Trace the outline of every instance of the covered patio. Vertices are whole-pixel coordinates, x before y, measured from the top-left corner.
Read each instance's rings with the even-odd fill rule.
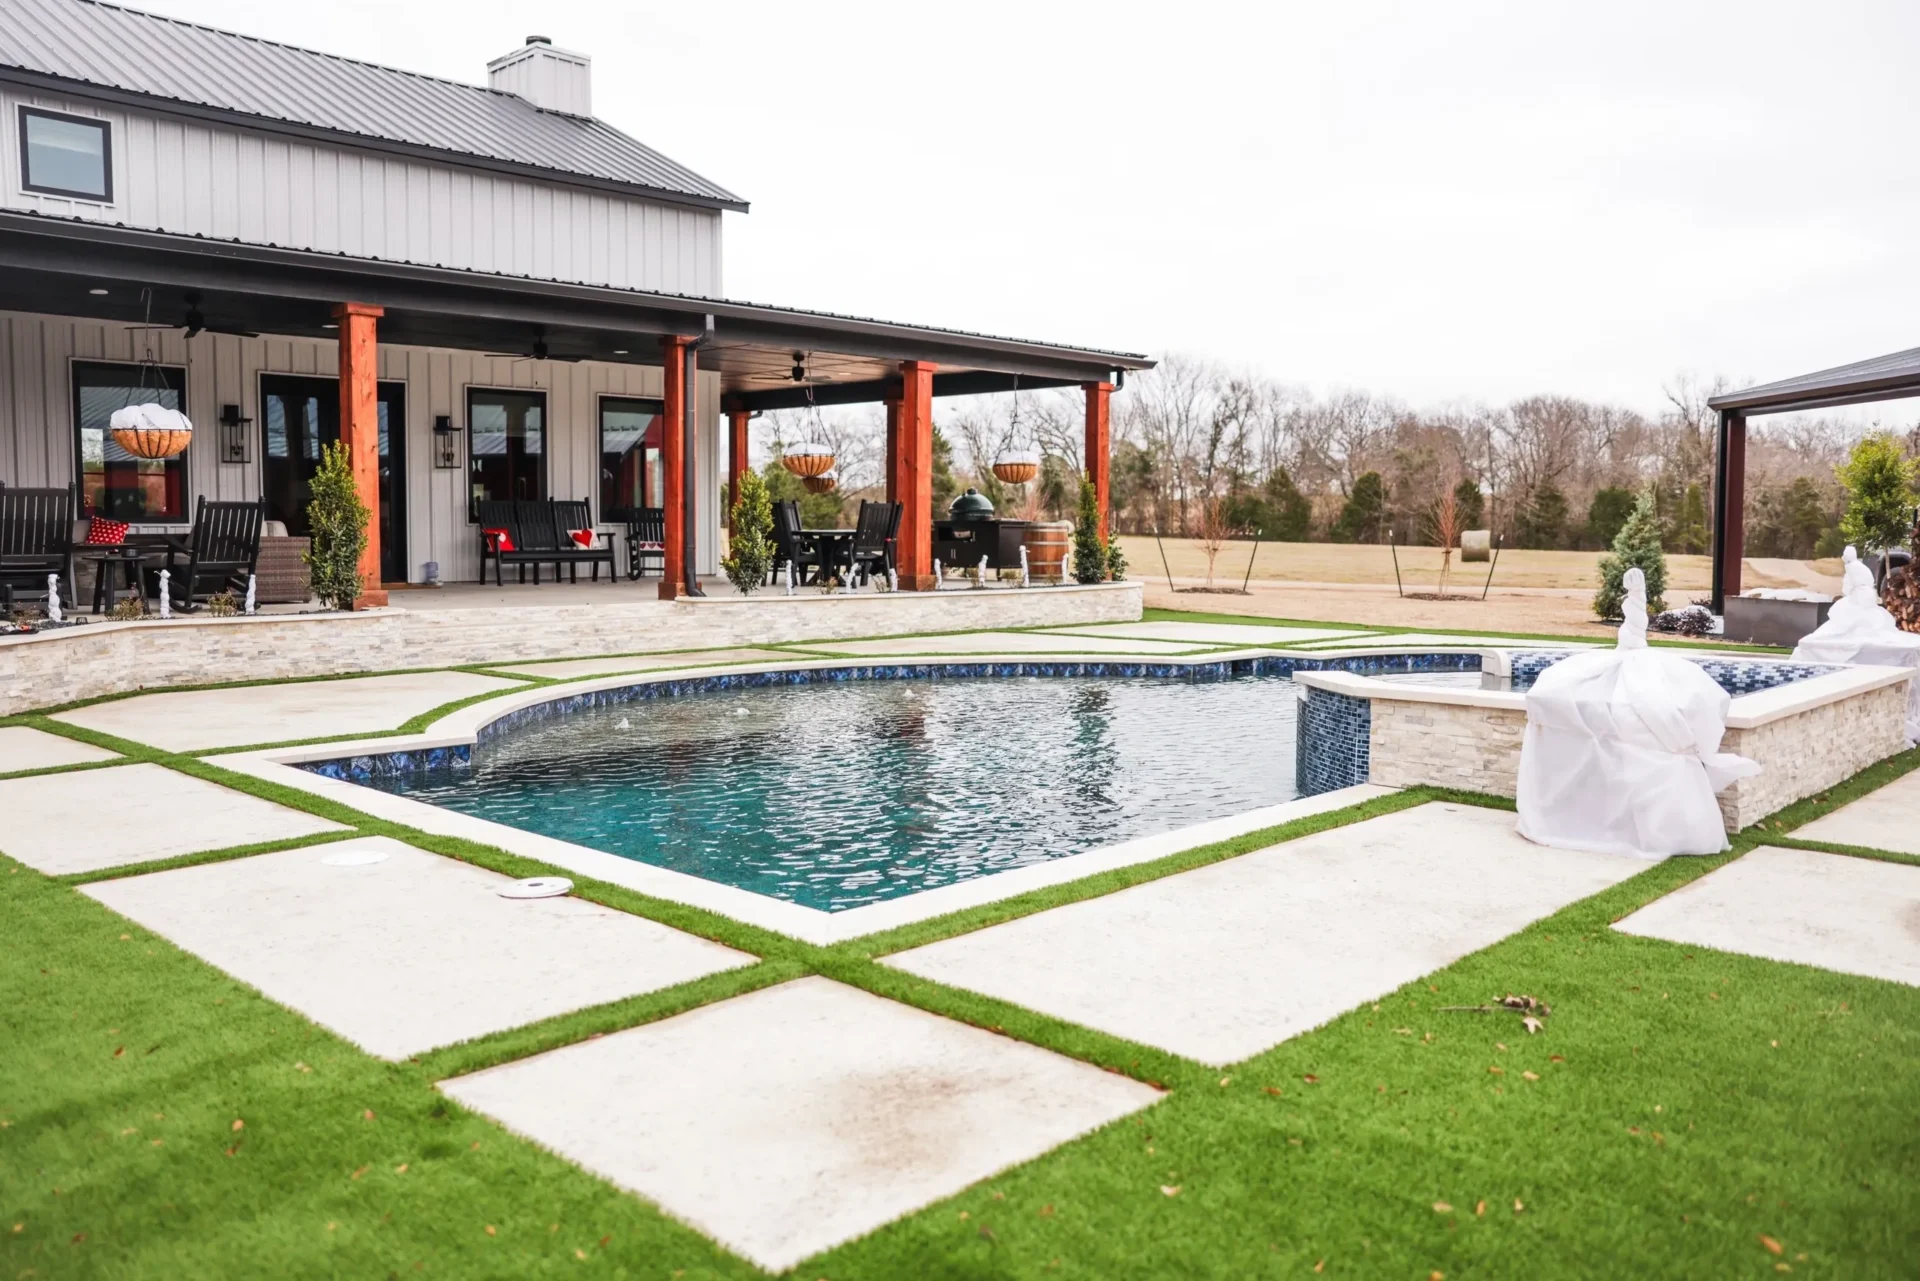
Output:
[[[1781,380],[1714,397],[1708,402],[1718,415],[1714,501],[1712,609],[1723,615],[1725,599],[1741,594],[1744,547],[1745,469],[1748,419],[1764,415],[1807,411],[1920,397],[1920,347]]]
[[[328,343],[337,347],[339,437],[351,446],[360,496],[376,514],[362,566],[368,607],[386,604],[386,586],[421,579],[425,548],[465,577],[479,467],[463,396],[469,387],[537,386],[548,369],[573,381],[572,399],[540,411],[538,445],[556,459],[537,497],[587,497],[603,519],[591,417],[607,396],[645,394],[659,421],[658,506],[665,510],[664,570],[654,589],[660,600],[703,595],[700,574],[717,572],[720,483],[732,494],[747,463],[749,422],[762,411],[806,405],[885,404],[887,498],[904,506],[895,549],[900,588],[920,592],[934,587],[931,500],[934,397],[1078,386],[1085,391],[1085,461],[1104,517],[1108,503],[1109,399],[1128,371],[1152,367],[1145,357],[729,301],[401,264],[0,211],[0,309],[40,322],[53,317],[101,323],[105,346],[133,354],[159,328],[163,362],[216,364],[208,391],[184,390],[199,431],[186,468],[188,494],[250,499],[265,491],[253,454],[262,428],[263,377],[297,367],[318,384]],[[55,446],[21,448],[10,484],[62,485],[73,479]],[[48,376],[39,426],[16,403],[10,431],[60,439],[58,372]],[[402,403],[408,449],[391,445],[387,410]],[[382,532],[417,545],[382,564]],[[411,517],[381,509],[383,483],[391,506],[411,505]]]

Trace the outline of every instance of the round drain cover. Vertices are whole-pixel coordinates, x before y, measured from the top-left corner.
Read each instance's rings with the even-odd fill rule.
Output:
[[[346,867],[370,865],[385,861],[389,858],[389,853],[383,850],[362,848],[341,850],[324,856],[322,861],[325,865]]]
[[[562,896],[571,892],[573,885],[572,880],[561,877],[535,877],[516,881],[500,887],[497,892],[500,896],[515,899],[536,899]]]

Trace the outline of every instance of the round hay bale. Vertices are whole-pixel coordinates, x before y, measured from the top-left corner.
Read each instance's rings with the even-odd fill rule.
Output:
[[[1460,536],[1460,549],[1462,562],[1486,562],[1490,560],[1491,537],[1489,530],[1472,530],[1463,532]]]

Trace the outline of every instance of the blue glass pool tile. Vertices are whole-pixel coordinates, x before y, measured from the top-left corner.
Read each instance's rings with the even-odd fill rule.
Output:
[[[1368,781],[1370,769],[1371,700],[1312,688],[1303,688],[1296,739],[1296,794],[1303,797],[1317,795]]]

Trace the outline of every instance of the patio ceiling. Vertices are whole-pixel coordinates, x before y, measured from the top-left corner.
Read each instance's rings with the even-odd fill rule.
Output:
[[[146,317],[142,289],[152,290],[152,321],[180,326],[195,307],[209,329],[333,339],[332,307],[347,300],[381,305],[380,342],[526,354],[543,342],[549,359],[660,365],[659,337],[711,333],[699,354],[700,368],[719,372],[730,409],[771,409],[806,403],[806,386],[791,377],[798,352],[820,404],[870,402],[891,395],[902,360],[934,362],[936,396],[1109,381],[1155,363],[1142,356],[751,304],[350,258],[8,212],[0,215],[0,308],[139,323]]]

